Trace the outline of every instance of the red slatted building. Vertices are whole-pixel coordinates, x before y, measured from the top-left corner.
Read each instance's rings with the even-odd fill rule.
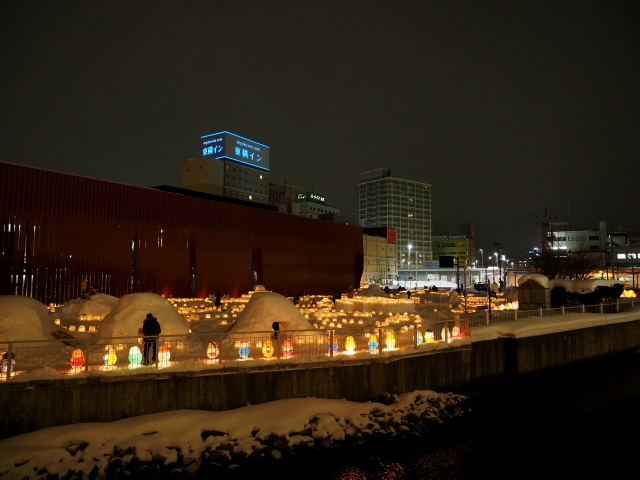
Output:
[[[217,291],[235,297],[252,290],[255,272],[258,283],[273,291],[288,295],[308,293],[327,294],[359,285],[363,264],[362,228],[210,200],[0,162],[0,294],[30,295],[48,305],[79,297],[81,281],[86,277],[91,285],[102,285],[101,292],[120,297],[127,293],[150,291],[169,297],[204,297]]]

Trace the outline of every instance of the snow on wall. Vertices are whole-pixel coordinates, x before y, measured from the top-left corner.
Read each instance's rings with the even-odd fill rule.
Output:
[[[602,286],[610,287],[616,284],[620,284],[620,280],[608,280],[604,279],[588,280],[572,280],[554,279],[549,281],[549,288],[553,288],[557,286],[564,287],[567,292],[576,293],[592,293],[597,287]]]
[[[162,335],[183,335],[188,333],[189,329],[188,322],[177,311],[170,302],[159,295],[152,293],[135,293],[123,296],[103,321],[97,334],[98,337],[104,337],[137,336],[147,314],[152,313],[159,321],[162,331]]]
[[[520,286],[528,280],[532,280],[538,283],[545,288],[549,288],[549,280],[546,276],[539,274],[527,274],[529,275],[524,275],[518,279],[518,286]]]
[[[390,295],[385,292],[379,285],[371,284],[366,288],[359,291],[356,296],[360,296],[371,297],[373,296],[378,297],[390,297]]]
[[[44,304],[30,297],[12,295],[0,296],[0,342],[24,340],[52,340],[51,334],[59,329],[49,317],[49,313]]]
[[[251,297],[243,312],[240,313],[236,322],[229,331],[234,333],[241,332],[259,332],[272,331],[272,322],[285,322],[287,330],[298,330],[315,329],[293,304],[290,300],[279,294],[274,292],[260,292],[256,291]]]

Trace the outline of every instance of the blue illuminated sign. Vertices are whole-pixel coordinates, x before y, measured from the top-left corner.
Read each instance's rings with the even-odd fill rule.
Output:
[[[269,149],[270,147],[225,131],[201,137],[202,142],[201,147],[203,156],[213,156],[217,159],[227,159],[236,162],[246,164],[264,170],[269,170]]]

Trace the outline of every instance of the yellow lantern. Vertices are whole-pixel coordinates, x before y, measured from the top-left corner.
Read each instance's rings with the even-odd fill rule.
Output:
[[[391,350],[395,349],[395,346],[396,342],[395,337],[392,331],[387,332],[387,333],[385,337],[385,343],[387,350]]]
[[[271,358],[274,352],[273,345],[271,341],[272,340],[265,340],[265,341],[262,347],[262,353],[265,359],[266,358]]]
[[[346,354],[351,355],[355,353],[356,344],[353,336],[348,336],[345,341],[345,346]]]
[[[426,333],[425,331],[424,339],[425,343],[431,343],[435,342],[434,334],[432,330],[431,329],[427,329]]]

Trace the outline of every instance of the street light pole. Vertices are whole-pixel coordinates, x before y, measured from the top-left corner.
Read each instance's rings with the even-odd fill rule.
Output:
[[[484,264],[483,249],[479,249],[481,256],[481,268],[484,268]],[[485,282],[486,280],[486,273],[485,275]]]
[[[408,247],[408,261],[409,273],[409,277],[412,277],[410,265],[411,251],[413,246],[412,244],[408,244],[407,249]],[[410,284],[409,282],[409,286],[410,288]]]

